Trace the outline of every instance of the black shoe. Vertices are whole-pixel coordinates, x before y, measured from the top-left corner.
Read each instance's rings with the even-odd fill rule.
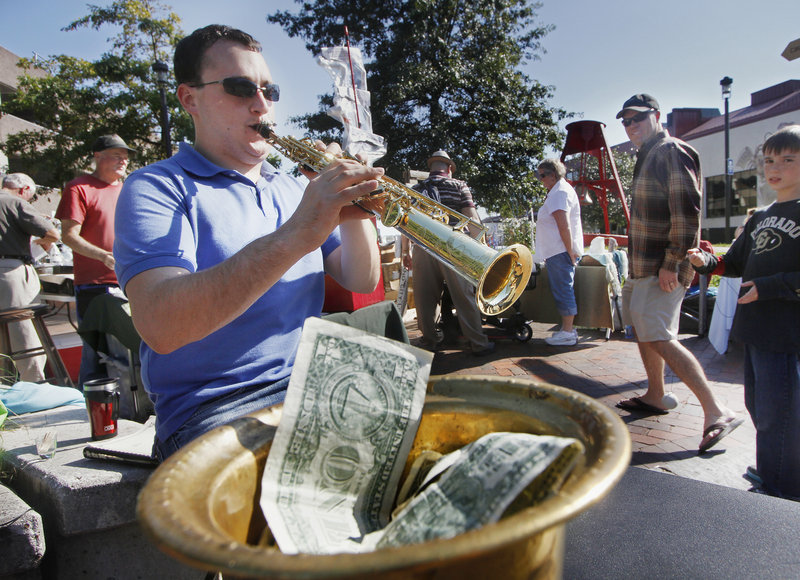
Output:
[[[493,353],[495,350],[496,346],[494,342],[489,342],[487,346],[480,350],[472,352],[472,355],[478,357],[487,355]]]
[[[432,345],[427,341],[421,339],[418,346],[423,349],[434,353],[440,351],[444,343],[444,339],[441,339],[436,342],[436,344]]]

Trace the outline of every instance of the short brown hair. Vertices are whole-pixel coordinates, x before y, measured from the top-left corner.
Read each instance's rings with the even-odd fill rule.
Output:
[[[201,83],[201,64],[207,50],[219,40],[228,40],[239,44],[255,52],[261,52],[261,44],[250,35],[240,30],[225,25],[213,24],[196,30],[179,41],[176,47],[173,59],[175,77],[178,84],[187,83]]]
[[[766,154],[773,154],[780,153],[784,151],[788,151],[794,153],[800,151],[800,125],[794,124],[783,127],[774,133],[764,142],[763,151]]]

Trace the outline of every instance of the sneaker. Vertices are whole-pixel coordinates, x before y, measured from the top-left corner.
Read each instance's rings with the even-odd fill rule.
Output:
[[[555,332],[549,337],[545,338],[545,342],[550,345],[559,346],[571,346],[576,344],[578,339],[577,331],[573,330],[569,332],[560,330]]]
[[[757,471],[756,467],[755,465],[748,466],[744,475],[742,476],[749,480],[757,486],[763,485],[763,481]]]

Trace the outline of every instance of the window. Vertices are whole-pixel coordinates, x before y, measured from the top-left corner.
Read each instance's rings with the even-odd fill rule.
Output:
[[[748,170],[734,173],[732,177],[732,189],[731,216],[745,215],[748,208],[757,206],[757,170]],[[706,218],[725,217],[725,175],[718,175],[706,179],[705,195],[706,201]]]

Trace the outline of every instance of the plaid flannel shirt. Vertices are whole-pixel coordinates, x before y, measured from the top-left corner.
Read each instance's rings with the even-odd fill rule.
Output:
[[[687,288],[691,284],[694,272],[686,256],[687,250],[698,246],[700,237],[701,189],[702,178],[698,153],[690,146],[677,138],[670,137],[666,130],[661,130],[643,145],[638,152],[632,187],[630,218],[629,252],[631,278],[657,276],[661,268],[677,272],[680,283]]]

